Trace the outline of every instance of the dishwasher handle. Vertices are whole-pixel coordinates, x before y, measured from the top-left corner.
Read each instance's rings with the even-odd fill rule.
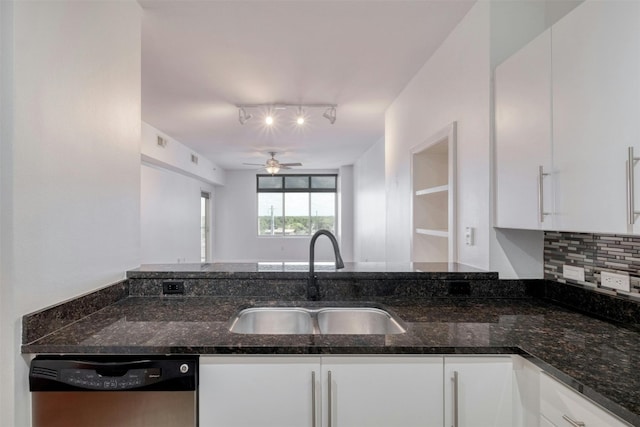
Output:
[[[133,391],[191,391],[197,389],[198,357],[168,357],[156,358],[142,357],[136,359],[113,356],[86,358],[69,356],[70,357],[38,357],[31,361],[29,376],[30,391]]]

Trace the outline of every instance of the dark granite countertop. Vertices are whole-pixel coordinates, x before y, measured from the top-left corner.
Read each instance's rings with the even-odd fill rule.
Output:
[[[307,262],[261,262],[259,263],[236,263],[148,264],[143,265],[127,272],[127,278],[225,278],[231,276],[240,278],[253,279],[273,278],[275,273],[280,278],[304,278],[308,276],[309,266]],[[399,263],[369,262],[359,263],[347,262],[343,269],[336,270],[333,262],[316,262],[314,270],[320,277],[349,278],[355,276],[361,278],[374,277],[378,278],[389,277],[400,279],[404,277],[415,277],[415,273],[423,273],[423,276],[433,279],[444,278],[451,280],[480,278],[491,279],[497,279],[499,275],[495,272],[489,272],[459,263]]]
[[[32,342],[23,345],[22,353],[58,354],[361,354],[522,354],[564,382],[634,425],[640,424],[640,333],[633,329],[589,317],[536,298],[508,299],[438,298],[390,301],[386,299],[382,304],[406,322],[406,334],[365,336],[359,335],[243,335],[228,332],[229,320],[240,308],[256,305],[282,305],[282,302],[238,297],[133,297],[129,296],[71,324]],[[146,273],[144,266],[136,272]],[[314,304],[304,300],[300,305]],[[239,270],[246,273],[244,264]]]

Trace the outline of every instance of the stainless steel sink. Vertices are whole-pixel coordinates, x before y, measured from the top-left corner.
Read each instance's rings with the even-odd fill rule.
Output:
[[[293,307],[256,307],[242,310],[232,319],[229,330],[234,333],[249,334],[362,334],[366,335],[375,334],[398,334],[406,332],[399,320],[383,309],[368,307],[325,307],[315,308]]]
[[[395,334],[404,333],[405,329],[400,325],[398,321],[385,310],[374,308],[344,308],[332,307],[318,310],[316,316],[319,329],[323,334]]]
[[[309,312],[305,309],[292,307],[261,307],[244,309],[234,318],[230,327],[231,332],[247,334],[312,334],[314,330],[313,320]]]

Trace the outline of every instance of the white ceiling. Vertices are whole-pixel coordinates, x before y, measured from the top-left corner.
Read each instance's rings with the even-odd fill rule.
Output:
[[[278,152],[277,158],[283,162],[302,162],[305,168],[335,168],[352,163],[384,134],[384,111],[472,6],[473,1],[460,0],[384,1],[321,1],[305,0],[283,1],[161,1],[139,0],[144,9],[142,39],[142,119],[226,169],[243,169],[242,162],[263,163],[269,150]],[[301,130],[292,124],[293,110],[282,111],[278,125],[269,130],[261,123],[259,111],[251,111],[255,118],[240,126],[236,104],[327,103],[338,104],[336,123],[332,125],[322,117],[323,109],[307,110],[308,121]]]

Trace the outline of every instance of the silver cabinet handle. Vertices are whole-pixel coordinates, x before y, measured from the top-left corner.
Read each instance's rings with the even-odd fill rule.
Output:
[[[576,421],[572,419],[566,415],[563,415],[563,419],[567,421],[569,423],[574,427],[586,427],[586,425],[585,423],[580,421]]]
[[[543,166],[539,166],[538,181],[538,212],[539,222],[542,223],[544,222],[544,217],[550,214],[544,211],[544,188],[543,181],[544,177],[549,175],[549,173],[544,173]]]
[[[453,370],[452,383],[453,411],[453,422],[452,427],[459,427],[458,412],[458,372]]]
[[[328,415],[328,420],[327,425],[328,427],[332,427],[332,375],[331,371],[328,371],[328,403],[327,407]]]
[[[316,411],[316,375],[315,371],[312,371],[311,376],[311,388],[312,410],[312,427],[316,427],[317,414]]]
[[[634,157],[634,147],[628,147],[628,158],[626,163],[627,171],[627,207],[628,225],[634,225],[636,215],[640,214],[640,212],[635,210],[634,189],[635,180],[634,175],[634,167],[636,161],[640,160],[640,158]]]

